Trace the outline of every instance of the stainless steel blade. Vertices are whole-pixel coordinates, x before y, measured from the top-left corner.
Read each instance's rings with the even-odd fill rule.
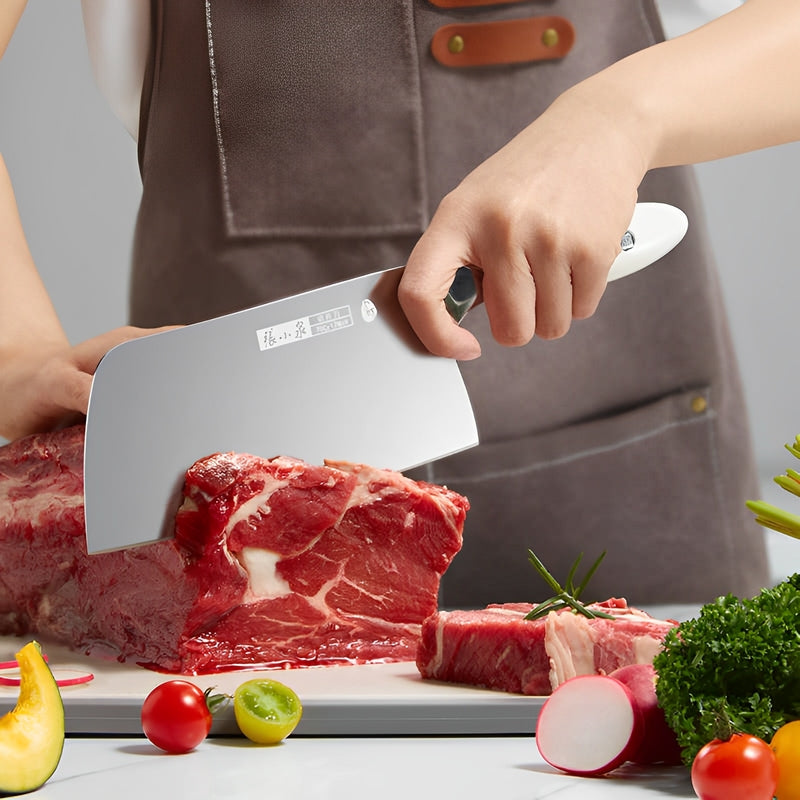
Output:
[[[197,460],[218,451],[242,451],[266,457],[289,455],[317,464],[328,458],[403,470],[478,444],[478,437],[471,405],[456,362],[427,353],[411,330],[395,298],[402,267],[362,277],[219,318],[127,342],[111,349],[98,366],[92,387],[86,431],[84,477],[87,547],[91,553],[134,545],[171,535],[186,470]]]

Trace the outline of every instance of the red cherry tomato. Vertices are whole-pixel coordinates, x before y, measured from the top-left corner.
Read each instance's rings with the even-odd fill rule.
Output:
[[[169,753],[186,753],[198,746],[206,737],[211,730],[212,718],[203,690],[191,682],[179,680],[172,680],[159,685],[150,692],[144,701],[141,712],[141,721],[143,730],[148,739],[156,746]]]
[[[726,741],[715,739],[704,746],[695,757],[691,770],[692,785],[700,800],[772,800],[778,781],[778,766],[774,752],[763,740],[748,734],[735,733]]]

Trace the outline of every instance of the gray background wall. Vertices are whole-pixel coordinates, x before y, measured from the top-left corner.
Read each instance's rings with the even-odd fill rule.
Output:
[[[125,323],[128,263],[131,237],[140,190],[134,142],[113,115],[96,88],[89,66],[79,0],[31,0],[0,67],[0,147],[14,182],[18,204],[33,255],[73,343]],[[800,432],[800,384],[794,319],[800,309],[800,275],[795,234],[800,226],[800,143],[698,166],[698,171],[744,377],[760,471],[764,477],[763,496],[800,514],[800,501],[771,486],[771,477],[795,465],[781,446]],[[661,6],[668,32],[675,34],[693,26],[716,0],[663,0]],[[800,569],[800,543],[769,533],[769,544],[776,577]]]

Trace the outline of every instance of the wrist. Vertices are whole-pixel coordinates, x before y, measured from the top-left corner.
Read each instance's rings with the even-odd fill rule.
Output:
[[[560,104],[565,115],[566,124],[573,126],[578,119],[583,130],[589,130],[611,162],[628,172],[617,176],[621,180],[632,181],[637,187],[647,172],[655,166],[660,166],[656,163],[661,133],[661,127],[657,109],[653,109],[648,97],[639,97],[624,76],[609,68],[586,79],[565,92],[554,104],[554,108]]]

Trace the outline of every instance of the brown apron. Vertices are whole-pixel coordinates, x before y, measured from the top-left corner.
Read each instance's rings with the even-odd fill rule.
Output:
[[[561,91],[613,61],[664,37],[651,0],[550,0],[444,8],[425,0],[320,0],[286,1],[217,0],[171,3],[153,0],[154,45],[143,98],[140,148],[143,194],[135,240],[130,319],[140,325],[192,322],[403,262],[441,199],[461,178],[543,111]],[[656,267],[609,286],[595,317],[575,323],[566,338],[516,349],[494,345],[482,308],[465,320],[483,343],[484,356],[461,366],[477,415],[481,446],[424,467],[414,475],[460,490],[471,500],[463,547],[444,579],[441,601],[445,607],[540,599],[547,591],[526,560],[530,546],[560,578],[581,551],[587,564],[604,549],[608,551],[590,594],[626,596],[633,603],[706,601],[722,593],[752,594],[768,581],[763,537],[743,502],[758,495],[742,392],[695,181],[690,168],[650,172],[640,189],[640,199],[670,202],[687,212],[691,225],[686,239]],[[431,54],[431,41],[446,24],[505,22],[544,15],[564,18],[574,28],[574,45],[563,58],[462,68],[441,64]]]

